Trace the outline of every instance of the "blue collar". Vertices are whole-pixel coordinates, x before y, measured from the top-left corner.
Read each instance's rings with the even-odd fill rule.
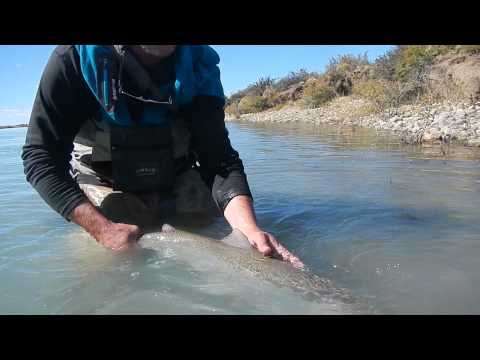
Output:
[[[124,97],[118,94],[118,55],[112,45],[74,45],[80,57],[81,72],[89,88],[106,113],[108,121],[121,125],[128,126],[133,124],[128,114]],[[202,45],[178,45],[175,54],[175,82],[173,88],[173,99],[175,105],[182,105],[190,103],[196,96],[201,95],[213,96],[225,101],[223,89],[220,79],[220,71],[218,67],[220,60],[219,56],[210,46]]]

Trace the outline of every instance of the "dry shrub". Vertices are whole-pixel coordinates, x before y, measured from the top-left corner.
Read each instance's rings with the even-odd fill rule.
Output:
[[[371,102],[377,111],[382,111],[389,108],[399,106],[402,98],[402,88],[398,82],[386,80],[367,80],[354,84],[353,91],[354,95],[361,97]]]
[[[238,118],[240,117],[240,113],[238,107],[238,102],[234,102],[225,107],[225,112]]]
[[[303,91],[302,104],[305,108],[316,108],[325,104],[332,100],[336,95],[334,90],[328,84],[324,79],[319,79],[312,81],[310,81]]]
[[[243,98],[238,104],[238,112],[241,114],[251,113],[255,113],[260,112],[267,109],[268,105],[267,104],[266,99],[261,96],[252,96],[248,95]]]
[[[308,72],[304,69],[299,69],[301,70],[291,72],[283,78],[277,80],[273,85],[276,91],[281,92],[287,90],[291,86],[306,81],[310,77],[315,76],[318,74]]]
[[[468,100],[463,92],[459,86],[458,86],[452,81],[448,79],[442,79],[434,82],[433,80],[428,83],[426,90],[422,95],[419,100],[422,104],[432,104],[445,102],[456,103],[462,102]]]

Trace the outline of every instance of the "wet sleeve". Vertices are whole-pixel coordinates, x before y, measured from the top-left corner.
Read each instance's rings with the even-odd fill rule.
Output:
[[[85,111],[87,105],[82,103],[87,99],[86,90],[80,86],[78,70],[73,64],[74,60],[73,49],[69,52],[59,52],[58,47],[51,55],[41,78],[32,110],[25,143],[23,147],[22,157],[26,179],[35,189],[51,208],[68,220],[74,208],[87,199],[85,195],[71,176],[70,171],[71,153],[73,149],[73,140],[86,118]]]
[[[209,96],[198,96],[193,102],[189,109],[189,120],[192,138],[191,145],[200,165],[200,173],[204,181],[211,190],[213,198],[219,209],[223,212],[232,198],[241,195],[246,195],[253,199],[244,169],[243,163],[238,153],[232,146],[229,139],[229,135],[225,125],[224,119],[225,115],[221,99]]]

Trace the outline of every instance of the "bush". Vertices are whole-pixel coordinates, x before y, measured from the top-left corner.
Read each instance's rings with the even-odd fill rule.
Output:
[[[467,98],[459,86],[449,79],[444,78],[439,81],[435,82],[430,82],[423,93],[419,100],[423,103],[428,104],[443,102],[447,101],[455,103],[464,102],[468,99]]]
[[[378,58],[374,64],[375,79],[395,80],[408,81],[412,76],[415,77],[415,73],[421,73],[426,64],[431,63],[435,57],[448,53],[458,51],[459,46],[453,45],[401,45],[389,50],[386,54]]]
[[[330,59],[326,69],[326,76],[328,80],[328,84],[333,88],[337,95],[346,96],[351,93],[353,83],[351,78],[356,70],[369,65],[369,63],[366,52],[362,55],[357,56],[348,54],[336,57]]]
[[[448,53],[454,52],[454,51],[456,47],[455,45],[429,45],[428,47],[427,45],[427,50],[430,54],[430,55],[434,57]]]
[[[273,84],[274,89],[280,92],[285,90],[289,88],[291,86],[307,80],[310,77],[317,75],[318,74],[313,73],[309,73],[304,69],[299,69],[301,70],[295,72],[291,72],[286,76],[276,81],[274,85]]]
[[[267,109],[268,108],[267,103],[267,99],[260,96],[258,96],[246,95],[238,104],[238,111],[240,114],[253,113],[260,112]]]
[[[389,108],[399,106],[402,99],[402,93],[401,88],[397,82],[385,80],[371,80],[365,81],[355,84],[353,89],[353,93],[358,96],[370,101],[373,104],[377,111],[382,111]]]
[[[337,76],[338,77],[343,77],[347,75],[351,74],[357,69],[365,66],[369,64],[367,53],[362,54],[364,55],[354,55],[348,54],[335,57],[329,59],[329,63],[326,69],[326,75],[330,78]]]
[[[266,104],[264,105],[268,108],[271,108],[283,103],[282,99],[279,94],[280,93],[273,88],[274,87],[270,87],[265,90],[263,94],[263,99],[264,97]]]
[[[237,118],[241,117],[240,116],[240,113],[238,108],[238,104],[237,102],[233,102],[225,107],[225,112],[234,116]]]
[[[270,77],[264,77],[266,78],[261,77],[263,78],[258,79],[256,83],[254,84],[253,84],[252,88],[256,90],[257,94],[257,95],[261,96],[267,88],[273,87],[272,86],[274,82]]]
[[[401,52],[399,62],[397,63],[396,70],[396,79],[402,81],[408,81],[414,79],[418,79],[424,72],[426,65],[429,65],[439,53],[438,48],[421,45],[400,46]]]
[[[420,100],[429,91],[428,76],[428,65],[432,64],[435,58],[440,55],[453,52],[456,47],[451,45],[433,45],[429,46],[419,45],[410,45],[408,46],[401,46],[401,52],[399,61],[396,67],[396,78],[399,82],[400,94],[399,102],[405,103]]]
[[[254,84],[250,84],[247,88],[237,92],[233,94],[228,98],[227,103],[228,105],[232,103],[241,101],[241,99],[248,95],[253,96],[262,96],[264,91],[269,88],[273,86],[274,82],[270,77],[264,77],[266,78],[261,78],[257,80]]]
[[[397,46],[390,50],[384,55],[376,59],[373,67],[374,71],[374,75],[376,79],[382,79],[391,81],[395,80],[396,72],[396,67],[400,61],[401,55],[401,47]]]
[[[335,92],[326,82],[321,80],[317,80],[308,84],[309,85],[304,88],[303,93],[302,102],[304,107],[309,108],[316,108],[325,104],[331,100],[336,96]]]
[[[242,90],[232,94],[228,99],[227,104],[236,103],[234,102],[238,103],[241,99],[247,95],[247,92],[248,88],[243,90]]]
[[[339,74],[351,73],[358,68],[369,64],[367,53],[360,55],[354,55],[350,54],[342,55],[335,57],[329,59],[329,64],[327,65],[326,72],[327,75],[334,73],[341,73]]]

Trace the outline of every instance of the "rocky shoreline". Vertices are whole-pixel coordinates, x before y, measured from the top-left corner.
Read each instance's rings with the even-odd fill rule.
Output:
[[[285,107],[280,110],[249,114],[244,114],[237,118],[227,114],[226,121],[268,122],[275,123],[301,122],[316,124],[326,124],[342,126],[360,126],[382,131],[387,131],[399,137],[405,143],[453,143],[471,146],[480,147],[480,102],[472,103],[417,105],[406,105],[379,113],[369,114],[372,105],[360,98],[342,97],[336,99],[326,106],[315,109],[302,109],[296,106]]]

